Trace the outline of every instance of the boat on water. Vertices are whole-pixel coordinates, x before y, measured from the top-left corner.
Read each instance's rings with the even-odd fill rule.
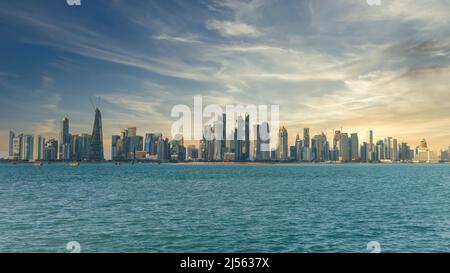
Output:
[[[70,162],[66,164],[67,166],[76,167],[80,166],[80,163],[78,162]]]
[[[41,162],[37,162],[33,163],[33,166],[43,166],[43,163]]]

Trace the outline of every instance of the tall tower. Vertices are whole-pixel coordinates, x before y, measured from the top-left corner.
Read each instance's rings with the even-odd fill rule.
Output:
[[[369,147],[369,152],[367,156],[369,161],[373,161],[374,159],[374,155],[373,157],[374,151],[373,135],[373,131],[371,129],[368,133]]]
[[[67,159],[69,160],[68,155],[64,155],[64,146],[66,146],[66,150],[71,150],[69,149],[68,149],[70,144],[71,138],[69,131],[69,120],[67,116],[61,121],[60,126],[59,146],[59,151],[58,156],[60,160]]]
[[[9,151],[8,156],[9,154],[9,159],[13,159],[14,153],[14,148],[13,141],[14,143],[15,133],[12,131],[10,131],[9,134]]]
[[[104,159],[103,141],[102,124],[101,113],[100,111],[97,107],[95,110],[95,116],[92,135],[91,140],[90,160],[95,161],[103,161]]]
[[[303,142],[304,147],[305,147],[309,148],[310,146],[310,129],[308,128],[304,128],[303,133],[304,137]]]
[[[248,161],[249,159],[250,161],[250,117],[248,113],[245,116],[245,133],[244,152],[244,160]]]

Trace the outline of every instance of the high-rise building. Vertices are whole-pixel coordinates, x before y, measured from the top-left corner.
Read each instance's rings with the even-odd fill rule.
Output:
[[[235,129],[234,141],[235,143],[235,159],[236,161],[240,161],[244,160],[244,152],[245,130],[246,125],[242,116],[239,116],[236,122],[237,126]]]
[[[285,127],[281,127],[279,131],[277,155],[277,159],[282,160],[287,160],[288,158],[288,133],[286,128]]]
[[[14,145],[13,141],[14,143],[15,133],[12,131],[10,131],[9,134],[9,154],[8,152],[9,159],[13,159],[14,157]]]
[[[54,161],[58,160],[58,151],[59,147],[58,142],[56,139],[51,139],[46,142],[45,153],[45,160],[48,161]]]
[[[353,161],[357,161],[360,159],[359,152],[359,143],[358,134],[356,133],[352,133],[351,136],[350,140],[351,142],[351,160]]]
[[[304,128],[303,131],[303,143],[304,147],[310,147],[310,129],[308,128]]]
[[[368,141],[369,139],[368,148],[369,148],[368,155],[368,161],[373,161],[374,159],[374,147],[373,136],[373,132],[371,129],[368,133]]]
[[[69,120],[67,116],[61,121],[60,125],[59,148],[58,157],[61,161],[64,158],[68,158],[68,155],[64,155],[63,153],[64,149],[63,146],[66,145],[70,145],[71,137],[69,131]],[[67,151],[68,149],[66,148],[65,150]]]
[[[112,136],[111,155],[111,159],[114,160],[121,160],[120,156],[119,158],[118,144],[120,140],[120,136],[118,135],[114,135]]]
[[[261,147],[260,130],[260,126],[259,124],[255,124],[253,129],[254,131],[254,135],[253,154],[252,160],[255,161],[260,161],[261,159]]]
[[[20,134],[13,138],[13,160],[22,160],[23,141],[23,134]]]
[[[102,124],[101,112],[97,107],[95,110],[95,115],[93,128],[91,142],[90,156],[90,160],[95,161],[103,161],[104,159],[103,141]]]
[[[393,139],[392,148],[392,161],[399,161],[399,154],[398,143],[397,139]]]
[[[168,161],[169,159],[169,140],[166,138],[162,138],[158,141],[157,146],[157,156],[158,160],[163,161]]]
[[[295,139],[296,152],[296,156],[295,160],[297,161],[301,161],[302,159],[302,154],[303,142],[300,138],[299,134],[297,132],[296,141]]]
[[[350,161],[351,156],[350,153],[350,142],[347,133],[341,133],[339,142],[340,146],[339,148],[340,152],[339,160],[343,162],[347,162]]]
[[[80,160],[84,161],[88,161],[90,160],[91,148],[91,143],[92,139],[90,134],[87,134],[85,133],[80,136],[78,153],[80,154]]]
[[[271,157],[270,155],[271,151],[270,142],[270,127],[268,122],[262,122],[259,128],[260,139],[261,145],[260,144],[261,154],[261,160],[265,161],[269,161]]]
[[[41,161],[45,160],[45,138],[41,136],[39,136],[37,137],[36,154],[36,160]]]
[[[319,135],[315,135],[312,140],[311,147],[311,156],[313,161],[318,161],[320,162],[324,160],[324,142],[328,141],[326,136],[323,132]]]
[[[22,155],[21,159],[25,161],[30,161],[34,159],[34,139],[33,135],[24,135],[23,138],[23,144]]]
[[[244,145],[244,149],[243,154],[244,152],[243,160],[247,160],[246,161],[250,160],[250,117],[248,113],[245,116],[245,134]]]
[[[369,144],[367,142],[363,142],[362,146],[361,147],[361,161],[365,162],[369,162],[369,155],[368,157],[369,150],[369,146],[368,148]]]

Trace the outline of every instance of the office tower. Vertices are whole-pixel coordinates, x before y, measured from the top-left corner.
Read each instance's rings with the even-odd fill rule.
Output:
[[[213,161],[215,152],[214,151],[214,130],[213,126],[209,125],[206,125],[204,130],[205,146],[205,156],[204,160],[209,161]]]
[[[157,147],[157,159],[164,162],[169,160],[169,140],[166,138],[162,138],[158,140]]]
[[[368,146],[369,146],[367,142],[363,142],[363,145],[361,147],[361,161],[366,162],[370,161],[369,160],[368,154],[369,150]]]
[[[41,136],[38,136],[37,140],[36,151],[36,160],[41,161],[45,160],[45,138]]]
[[[351,136],[350,140],[351,142],[351,160],[354,161],[359,161],[360,157],[359,156],[359,143],[358,134],[356,133],[352,133]]]
[[[45,153],[45,160],[48,161],[54,161],[58,160],[58,152],[59,146],[58,141],[54,139],[51,139],[46,142]]]
[[[239,115],[236,122],[237,126],[235,129],[234,135],[235,149],[235,159],[236,161],[240,161],[244,160],[244,149],[245,129],[246,125],[244,120],[241,115],[240,117]]]
[[[323,143],[323,148],[322,152],[323,156],[323,161],[330,161],[330,147],[329,143],[327,139],[325,139],[325,141]]]
[[[186,149],[184,146],[184,140],[182,135],[176,135],[173,140],[169,142],[169,157],[171,160],[178,161],[185,161],[186,159]]]
[[[244,150],[244,156],[243,160],[247,160],[246,161],[250,160],[250,117],[248,113],[245,116],[245,131]]]
[[[373,159],[374,148],[373,137],[373,132],[371,129],[368,133],[368,139],[369,141],[368,146],[369,144],[368,149],[369,147],[368,156],[368,161],[372,161]]]
[[[315,135],[312,140],[311,145],[312,160],[314,161],[318,161],[320,162],[324,160],[324,142],[328,141],[326,136],[323,132],[319,135]]]
[[[270,127],[268,122],[262,122],[259,128],[260,139],[261,145],[260,144],[261,154],[261,160],[266,161],[270,160],[271,147],[270,146]]]
[[[261,145],[260,130],[260,126],[259,124],[255,124],[253,129],[254,131],[254,136],[253,155],[252,159],[253,161],[257,161],[261,160]]]
[[[23,134],[18,134],[20,135],[15,136],[13,140],[13,160],[20,160],[22,159],[23,141]]]
[[[304,138],[303,139],[303,143],[304,147],[310,147],[310,129],[308,128],[304,128],[303,131]]]
[[[69,160],[76,161],[81,161],[81,136],[79,135],[71,135],[71,155],[71,159]]]
[[[223,132],[223,119],[222,121],[223,115],[222,117],[218,117],[218,119],[214,122],[213,126],[214,136],[213,135],[214,141],[214,157],[213,155],[214,160],[221,161],[223,160],[224,152],[224,147]]]
[[[111,159],[114,160],[121,160],[120,156],[119,158],[118,144],[120,140],[120,136],[118,135],[114,135],[112,136],[111,145]]]
[[[296,152],[297,154],[297,152],[295,144],[294,146],[290,146],[289,149],[289,159],[292,160],[296,160],[297,156]]]
[[[69,120],[67,116],[61,121],[60,125],[59,148],[59,155],[58,157],[61,161],[63,158],[67,158],[67,155],[64,155],[63,152],[63,145],[69,145],[71,140],[71,137],[69,131]]]
[[[334,161],[338,161],[340,154],[339,156],[340,136],[341,132],[340,130],[336,130],[335,132],[334,130],[333,143],[333,147],[331,152],[331,156],[330,160]]]
[[[34,139],[33,135],[24,135],[23,138],[23,144],[22,155],[21,159],[25,161],[30,161],[34,159]]]
[[[340,149],[340,155],[339,160],[343,162],[347,162],[350,161],[351,156],[350,153],[350,142],[347,133],[341,133],[340,136],[339,145],[340,143],[339,151]]]
[[[222,116],[222,137],[221,146],[222,144],[221,153],[221,157],[223,161],[224,154],[227,152],[227,123],[226,119],[227,119],[226,113],[223,113]]]
[[[83,133],[79,138],[79,142],[78,153],[80,156],[80,160],[86,161],[90,160],[91,148],[91,143],[92,139],[90,134]]]
[[[392,141],[392,137],[387,137],[384,141],[385,155],[385,159],[388,160],[392,160],[393,145]]]
[[[402,161],[409,161],[413,160],[413,153],[411,153],[411,149],[409,145],[406,143],[401,143],[400,148],[399,155],[399,159]]]
[[[319,161],[318,157],[319,145],[319,141],[318,134],[311,139],[311,161]]]
[[[103,141],[102,124],[101,112],[97,107],[95,110],[95,115],[93,128],[91,142],[90,156],[90,160],[95,161],[103,161],[104,159]]]
[[[392,146],[392,161],[399,161],[398,144],[398,143],[397,139],[393,139]]]
[[[14,143],[15,133],[13,131],[9,131],[9,151],[8,155],[11,160],[14,158],[14,145],[13,141]]]
[[[203,136],[201,140],[200,139],[199,148],[199,154],[198,156],[199,160],[206,160],[206,140],[204,136]]]
[[[278,143],[277,156],[276,158],[279,160],[287,160],[288,158],[288,133],[286,128],[285,127],[281,127],[279,131]]]
[[[297,161],[301,161],[302,159],[302,152],[303,142],[300,138],[299,134],[297,132],[296,141],[295,139],[296,152],[296,156],[295,160]]]
[[[309,147],[303,147],[302,150],[302,161],[306,162],[310,162],[314,159],[312,159],[312,154],[311,150],[313,150]]]

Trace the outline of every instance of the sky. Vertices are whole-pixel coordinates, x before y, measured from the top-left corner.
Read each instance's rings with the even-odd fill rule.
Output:
[[[358,132],[363,142],[368,130],[373,129],[375,140],[391,136],[414,147],[424,138],[436,150],[450,146],[450,1],[381,0],[381,5],[369,5],[367,0],[255,0],[249,1],[209,0],[190,1],[96,0],[81,0],[81,6],[68,6],[65,0],[18,0],[0,1],[0,157],[7,155],[8,130],[57,137],[61,118],[68,114],[71,133],[91,133],[95,113],[90,100],[101,106],[106,158],[110,157],[111,134],[119,134],[124,127],[137,126],[140,135],[150,132],[169,134],[172,123],[177,119],[170,117],[172,107],[179,104],[193,106],[194,96],[201,95],[205,104],[253,104],[280,105],[280,124],[287,127],[291,142],[304,127],[310,127],[313,134],[324,132],[330,136],[335,128],[351,133]]]

